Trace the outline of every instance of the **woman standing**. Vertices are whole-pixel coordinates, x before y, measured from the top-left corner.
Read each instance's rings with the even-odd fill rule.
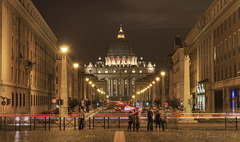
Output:
[[[136,115],[136,131],[140,131],[140,118],[141,112],[139,110]]]

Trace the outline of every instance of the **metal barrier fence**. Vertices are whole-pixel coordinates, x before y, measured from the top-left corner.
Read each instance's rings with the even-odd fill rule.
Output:
[[[232,117],[230,118],[225,117],[225,129],[226,131],[227,127],[231,127],[229,125],[235,126],[236,131],[238,128],[237,129],[238,124],[237,126],[238,122],[238,121],[237,117],[233,118]]]
[[[0,117],[0,130],[16,130],[14,131],[28,130],[32,131],[33,130],[48,130],[55,129],[64,130],[69,129],[76,130],[79,126],[80,119],[77,117]],[[98,128],[111,129],[115,129],[126,128],[127,130],[128,124],[128,118],[126,117],[88,117],[84,120],[84,124],[85,128],[92,129]],[[238,117],[224,117],[224,119],[221,119],[222,123],[220,123],[220,127],[224,129],[223,124],[224,122],[225,126],[225,130],[233,129],[238,130]],[[141,129],[143,128],[147,128],[147,118],[143,117],[140,124]]]

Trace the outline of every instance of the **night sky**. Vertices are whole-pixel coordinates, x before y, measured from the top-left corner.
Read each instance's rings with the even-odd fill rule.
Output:
[[[142,56],[146,60],[156,64],[158,68],[165,68],[166,64],[166,59],[165,57],[173,52],[173,40],[177,32],[181,34],[183,40],[196,23],[199,16],[202,15],[209,6],[213,0],[32,0],[35,5],[58,39],[58,46],[65,44],[70,45],[70,50],[69,54],[75,62],[76,61],[85,64],[91,61],[95,62],[100,55],[103,59],[106,55],[109,47],[117,36],[117,32],[119,31],[119,25],[122,24],[126,37],[132,44],[138,59]]]

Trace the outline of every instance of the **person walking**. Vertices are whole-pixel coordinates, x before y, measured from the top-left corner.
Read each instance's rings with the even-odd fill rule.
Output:
[[[150,108],[147,114],[148,118],[147,132],[148,131],[150,131],[148,130],[153,131],[153,113],[152,108]]]
[[[136,131],[140,131],[140,123],[141,113],[142,112],[138,111],[136,117]]]
[[[79,118],[80,119],[79,122],[79,130],[83,130],[84,126],[85,115],[82,109],[80,109]]]
[[[133,122],[133,117],[134,117],[131,112],[131,110],[128,115],[128,123],[129,121],[128,129],[126,129],[131,131],[131,129]]]
[[[155,116],[156,129],[158,129],[159,128],[159,132],[160,131],[160,125],[161,127],[160,120],[160,114],[158,109]],[[159,126],[159,127],[158,127],[158,126]]]
[[[133,123],[133,131],[135,131],[136,125],[136,110],[134,108],[134,111],[132,115]]]

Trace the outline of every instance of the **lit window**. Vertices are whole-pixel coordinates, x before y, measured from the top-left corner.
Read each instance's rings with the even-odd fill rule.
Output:
[[[123,71],[126,73],[127,73],[127,70]]]
[[[113,70],[113,73],[116,73],[116,70]]]
[[[108,73],[108,70],[105,70],[105,73]]]
[[[135,70],[132,70],[132,73],[135,73]]]
[[[98,73],[101,73],[101,71],[98,71]]]
[[[142,70],[140,70],[139,73],[142,73]]]

